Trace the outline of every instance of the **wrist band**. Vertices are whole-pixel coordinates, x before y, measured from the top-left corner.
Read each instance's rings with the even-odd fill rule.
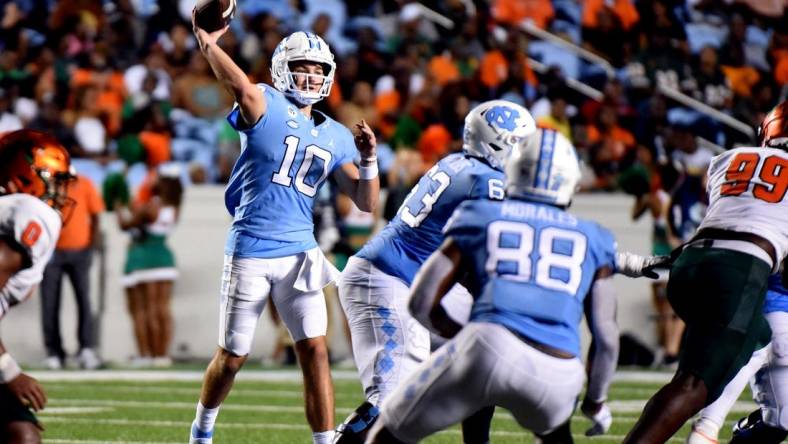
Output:
[[[11,356],[8,352],[1,354],[0,357],[0,383],[8,383],[14,379],[22,373],[21,369],[17,363]]]
[[[377,158],[376,154],[373,154],[372,156],[364,158],[361,158],[361,162],[375,163],[377,162]]]
[[[360,179],[365,180],[370,180],[375,179],[378,175],[378,168],[377,163],[372,164],[374,165],[368,166],[359,166],[359,175]]]

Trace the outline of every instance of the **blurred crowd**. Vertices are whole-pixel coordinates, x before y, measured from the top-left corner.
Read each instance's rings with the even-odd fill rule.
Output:
[[[705,208],[703,173],[715,152],[755,141],[753,129],[788,90],[788,14],[784,0],[427,0],[238,0],[236,15],[220,44],[255,82],[271,83],[270,60],[276,44],[293,30],[309,30],[325,38],[337,60],[336,80],[329,97],[315,106],[349,127],[364,118],[377,133],[379,166],[387,197],[380,215],[369,215],[327,187],[316,203],[316,234],[323,250],[332,252],[339,267],[366,242],[379,219],[390,220],[418,178],[440,158],[461,148],[464,117],[475,103],[500,97],[528,107],[539,125],[560,131],[574,142],[585,165],[582,186],[585,190],[622,190],[637,197],[632,218],[650,214],[654,223],[654,254],[664,254],[691,235]],[[155,227],[162,239],[176,222],[179,204],[168,203],[174,210],[146,219],[135,215],[148,207],[129,202],[150,202],[161,180],[178,176],[181,184],[226,182],[240,150],[240,138],[224,119],[233,104],[197,48],[190,21],[195,0],[0,0],[0,133],[24,127],[52,132],[71,151],[77,171],[103,192],[107,209],[118,210],[121,226]],[[165,359],[172,328],[168,308],[171,286],[161,291],[136,281],[126,286],[129,297],[136,288],[150,297],[128,298],[141,358]],[[653,285],[660,342],[669,364],[676,356],[682,328],[664,301],[664,283]],[[158,259],[159,238],[133,236],[128,256]],[[704,104],[742,123],[739,129],[676,101],[676,94]],[[46,345],[54,367],[61,365],[65,355],[53,330]],[[592,62],[567,48],[567,43],[584,49],[607,62]],[[92,348],[92,338],[86,332],[80,336],[82,350]],[[160,325],[145,326],[142,318],[161,319]],[[48,315],[56,317],[60,303],[54,301]],[[546,30],[554,39],[533,37]],[[137,259],[143,272],[152,264]],[[151,300],[146,306],[131,302]]]
[[[726,148],[751,142],[753,137],[659,94],[660,87],[677,90],[753,127],[785,91],[788,80],[788,33],[784,1],[740,0],[458,0],[411,2],[404,0],[239,0],[236,16],[220,44],[256,82],[270,82],[269,62],[276,43],[293,30],[310,30],[328,41],[337,59],[337,78],[331,96],[318,107],[347,125],[363,118],[372,124],[382,142],[381,170],[388,173],[389,185],[409,184],[443,155],[460,148],[463,118],[474,102],[501,97],[527,106],[541,125],[556,128],[573,140],[587,165],[585,189],[617,189],[637,193],[653,165],[677,164],[700,170],[712,151],[704,145]],[[0,0],[0,133],[20,127],[41,128],[58,136],[73,152],[78,170],[100,185],[109,173],[122,172],[133,185],[142,183],[147,169],[170,160],[181,164],[185,183],[225,182],[239,150],[239,137],[223,119],[233,103],[197,50],[189,19],[195,0]],[[554,41],[534,39],[522,29],[528,23],[609,60],[609,66],[589,63]],[[603,93],[594,100],[570,87],[567,81],[578,80]],[[539,61],[545,69],[536,69],[529,58]],[[698,136],[711,143],[694,143]]]

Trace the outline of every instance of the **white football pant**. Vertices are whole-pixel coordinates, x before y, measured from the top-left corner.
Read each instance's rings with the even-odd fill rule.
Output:
[[[393,392],[383,404],[380,418],[374,428],[386,427],[395,437],[406,443],[415,442],[461,421],[484,406],[495,405],[509,409],[520,425],[538,434],[550,432],[568,420],[574,410],[575,402],[584,384],[585,374],[582,362],[578,358],[564,359],[553,357],[533,348],[503,326],[491,323],[471,322],[453,339],[439,349]]]
[[[429,357],[429,332],[414,319],[408,311],[409,287],[399,278],[388,275],[366,260],[351,256],[338,284],[340,301],[349,323],[354,358],[367,399],[376,405],[421,363]]]
[[[309,338],[325,336],[327,327],[327,311],[322,289],[338,276],[338,272],[317,247],[305,252],[281,258],[240,258],[225,256],[221,289],[219,335],[219,346],[238,356],[248,355],[258,320],[270,296],[291,336],[295,342]]]

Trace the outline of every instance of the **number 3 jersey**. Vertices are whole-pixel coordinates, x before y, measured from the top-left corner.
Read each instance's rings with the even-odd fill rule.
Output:
[[[578,356],[580,351],[578,327],[583,314],[583,301],[590,290],[597,270],[604,267],[615,270],[616,243],[612,234],[606,229],[593,222],[580,219],[561,209],[549,205],[518,200],[492,201],[477,200],[463,203],[449,220],[445,230],[446,236],[454,240],[462,252],[463,261],[469,272],[467,284],[475,299],[470,321],[498,323],[529,339]]]
[[[775,249],[778,262],[788,254],[788,202],[785,197],[788,186],[788,152],[779,149],[767,148],[737,148],[723,153],[713,158],[709,167],[707,189],[709,196],[709,205],[706,215],[699,228],[718,228],[727,230],[757,234],[771,242]]]
[[[447,156],[441,160],[424,175],[406,198],[394,219],[359,251],[356,256],[367,260],[387,274],[397,277],[410,285],[416,273],[423,263],[440,245],[443,239],[442,231],[448,219],[460,203],[466,200],[481,198],[503,199],[504,194],[503,187],[504,174],[481,160],[461,153],[456,153]]]
[[[0,317],[1,319],[10,307],[22,301],[42,279],[44,270],[54,251],[60,232],[62,222],[58,213],[45,203],[36,197],[25,194],[11,194],[0,196],[0,238],[13,249],[22,254],[23,260],[23,269],[13,274],[0,290]]]
[[[228,121],[241,135],[241,153],[233,168],[231,178],[225,191],[225,206],[234,219],[226,242],[225,253],[238,257],[274,258],[296,254],[318,246],[313,231],[313,202],[318,190],[329,174],[344,163],[352,162],[357,153],[351,132],[342,125],[314,109],[312,118],[307,117],[279,91],[267,85],[258,84],[267,104],[266,112],[252,127],[243,127],[238,106],[229,114]]]

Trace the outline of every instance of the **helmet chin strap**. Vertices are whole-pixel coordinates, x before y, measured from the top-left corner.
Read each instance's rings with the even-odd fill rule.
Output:
[[[297,92],[290,89],[285,95],[294,102],[300,107],[310,106],[322,100],[322,97],[310,98],[306,98]]]

